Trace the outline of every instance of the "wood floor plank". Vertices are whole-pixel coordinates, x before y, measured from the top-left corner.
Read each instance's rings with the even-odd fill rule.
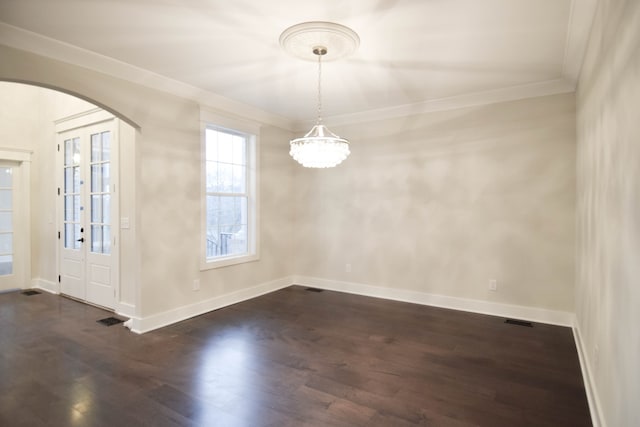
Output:
[[[252,426],[454,426],[590,426],[589,411],[571,329],[535,323],[532,328],[506,324],[502,318],[327,291],[310,293],[301,287],[294,286],[142,335],[133,334],[120,325],[105,327],[95,321],[113,314],[47,293],[27,297],[18,292],[0,294],[0,425],[15,426]]]

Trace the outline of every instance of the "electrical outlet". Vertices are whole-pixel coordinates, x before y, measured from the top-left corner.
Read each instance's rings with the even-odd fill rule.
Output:
[[[489,290],[492,291],[497,291],[497,280],[495,279],[490,279],[489,282]]]
[[[345,266],[345,272],[350,273],[352,270],[351,264],[347,263]]]
[[[195,279],[193,282],[193,291],[199,291],[200,289],[200,281],[199,279]]]

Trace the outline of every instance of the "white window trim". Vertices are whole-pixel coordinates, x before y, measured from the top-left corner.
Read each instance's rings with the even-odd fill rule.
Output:
[[[259,173],[260,169],[259,160],[259,145],[260,126],[255,123],[221,116],[209,110],[201,108],[200,112],[201,148],[201,186],[200,190],[201,200],[200,255],[200,271],[207,270],[256,261],[260,259],[260,208],[259,204],[260,196]],[[247,254],[239,255],[234,255],[213,260],[208,260],[206,253],[206,132],[206,128],[227,130],[238,132],[253,136],[247,140],[248,168],[248,211],[249,215],[248,232],[249,238]]]

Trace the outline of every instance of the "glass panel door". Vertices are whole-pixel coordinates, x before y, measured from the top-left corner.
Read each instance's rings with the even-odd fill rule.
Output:
[[[110,163],[111,134],[108,130],[104,132],[91,134],[91,184],[90,188],[91,210],[90,224],[91,234],[91,253],[111,254],[111,237],[110,228],[111,220],[110,216],[111,204]]]
[[[104,120],[59,133],[60,152],[58,156],[58,165],[62,180],[59,202],[61,237],[59,244],[59,268],[61,293],[108,308],[113,308],[116,296],[117,270],[117,253],[114,243],[117,236],[117,198],[115,193],[117,176],[117,129],[115,120]]]
[[[82,209],[81,200],[81,183],[82,185],[80,166],[81,157],[80,138],[76,137],[64,140],[64,182],[63,186],[64,208],[64,247],[67,249],[80,250],[82,241],[82,231],[80,214]]]

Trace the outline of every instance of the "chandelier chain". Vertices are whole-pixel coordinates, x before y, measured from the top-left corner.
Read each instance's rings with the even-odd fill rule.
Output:
[[[317,54],[318,58],[318,109],[317,107],[318,118],[317,122],[320,123],[322,122],[322,116],[321,118],[322,110],[322,99],[321,90],[322,70],[322,66],[321,62],[322,54]]]

